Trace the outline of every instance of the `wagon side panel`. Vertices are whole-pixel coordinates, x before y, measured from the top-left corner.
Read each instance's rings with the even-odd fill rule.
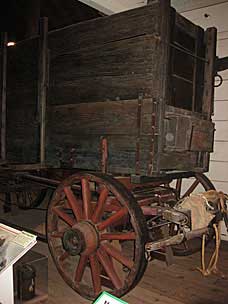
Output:
[[[107,163],[109,172],[147,175],[151,159],[151,142],[153,122],[153,105],[155,101],[164,102],[161,98],[161,63],[159,59],[166,44],[161,43],[161,16],[165,13],[160,1],[155,1],[152,5],[112,16],[79,24],[57,31],[49,33],[50,61],[50,82],[48,100],[47,146],[47,164],[54,167],[63,166],[69,166],[84,169],[101,170],[102,151],[101,147],[102,139],[105,138],[107,143],[108,157]]]
[[[38,111],[37,104],[38,84],[38,63],[39,41],[38,37],[20,43],[13,47],[7,49],[7,79],[6,84],[7,88],[6,101],[6,158],[9,163],[15,163],[24,164],[37,163],[39,160],[39,134]]]

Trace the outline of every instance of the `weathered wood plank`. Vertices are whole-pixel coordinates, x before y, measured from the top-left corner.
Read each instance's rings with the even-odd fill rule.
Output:
[[[216,46],[217,32],[216,28],[208,28],[206,31],[205,35],[205,39],[207,44],[206,51],[206,60],[209,61],[205,65],[205,71],[204,69],[205,77],[204,83],[203,102],[203,113],[207,114],[207,117],[209,120],[213,112],[214,92],[214,72],[215,68],[216,50]]]
[[[76,103],[93,102],[113,100],[128,100],[137,98],[139,94],[143,92],[145,96],[150,97],[152,93],[151,88],[153,88],[153,94],[157,95],[158,89],[159,79],[155,79],[155,75],[150,75],[138,74],[136,75],[132,74],[131,77],[123,75],[119,76],[108,76],[76,79],[71,81],[63,82],[55,86],[50,86],[48,99],[50,104],[69,104]]]
[[[197,152],[188,152],[186,151],[185,153],[181,152],[176,152],[162,153],[160,157],[160,166],[162,171],[171,170],[190,171],[198,167],[198,157]]]
[[[151,96],[151,91],[153,86],[153,95],[157,91],[159,84],[159,80],[157,60],[161,46],[158,45],[158,41],[149,36],[145,36],[132,39],[116,42],[93,49],[88,49],[85,53],[75,52],[57,57],[51,61],[50,79],[49,100],[49,104],[62,104],[84,102],[87,100],[90,102],[120,99],[137,98],[140,92]]]
[[[119,135],[123,134],[136,136],[138,134],[137,127],[137,122],[138,100],[128,100],[126,101],[113,101],[105,102],[73,104],[61,106],[50,106],[48,119],[49,133],[50,135],[58,129],[58,135],[60,136],[67,133],[73,137],[78,134],[85,135],[93,135],[100,134],[98,135],[114,134]],[[150,133],[151,126],[152,100],[148,99],[143,101],[142,124],[142,135]]]
[[[49,107],[48,124],[47,163],[54,166],[58,166],[61,162],[77,168],[99,170],[101,169],[101,138],[106,137],[108,144],[108,168],[109,172],[124,173],[135,173],[136,167],[136,143],[138,139],[138,100],[129,100],[125,101],[116,101],[92,103],[75,104]],[[140,131],[140,168],[145,175],[149,154],[149,148],[151,127],[152,99],[144,99],[142,103]],[[75,163],[70,163],[71,157]]]
[[[74,136],[74,142],[69,134],[66,134],[66,136],[53,139],[54,138],[48,138],[47,145],[47,163],[49,166],[58,167],[63,166],[91,170],[96,170],[101,171],[101,160],[102,156],[101,151],[101,142],[102,136],[97,135],[83,136]],[[107,135],[106,137],[108,144],[108,164],[107,162],[108,172],[120,174],[135,174],[136,166],[136,143],[137,137],[133,136],[121,135],[116,136],[114,135]],[[141,150],[141,156],[140,160],[142,160],[141,173],[145,175],[146,173],[149,154],[149,146],[145,145],[150,141],[148,136],[141,137],[142,146],[146,150]]]
[[[101,45],[115,41],[137,36],[144,34],[159,34],[159,29],[160,25],[159,20],[159,1],[153,5],[148,6],[107,17],[97,19],[77,24],[55,31],[49,32],[49,45],[51,50],[52,56],[72,51],[79,49],[86,48],[96,45]]]
[[[35,118],[35,110],[34,106],[28,106],[26,107],[17,107],[17,111],[15,111],[15,108],[7,108],[7,139],[6,143],[7,159],[9,162],[26,163],[32,163],[38,161],[38,143],[39,139],[37,129],[38,131],[38,123]]]
[[[108,44],[89,48],[85,51],[78,49],[72,52],[63,54],[52,58],[51,63],[51,72],[50,76],[53,82],[57,82],[70,80],[76,78],[105,76],[126,75],[146,73],[152,73],[155,69],[151,64],[151,62],[156,62],[157,56],[156,48],[157,39],[150,35],[144,35],[142,36],[136,37],[129,39],[113,42]]]

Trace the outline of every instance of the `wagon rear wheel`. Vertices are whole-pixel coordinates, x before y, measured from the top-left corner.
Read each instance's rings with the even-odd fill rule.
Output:
[[[193,193],[199,193],[205,191],[211,190],[215,190],[215,187],[207,177],[207,176],[201,173],[195,173],[193,177],[188,179],[184,178],[177,179],[175,185],[175,191],[177,196],[177,200],[179,200],[192,194]],[[201,238],[198,237],[184,242],[182,244],[178,245],[172,247],[173,249],[174,254],[178,256],[185,256],[190,255],[200,250],[201,248],[202,242]],[[207,243],[211,241],[213,239],[214,233],[212,228],[207,238]]]
[[[58,187],[48,208],[47,217],[47,237],[49,246],[53,259],[60,274],[67,284],[82,296],[89,299],[94,299],[101,291],[106,290],[119,297],[122,296],[134,287],[140,280],[145,270],[147,263],[145,257],[144,247],[147,239],[147,235],[146,224],[142,212],[134,198],[125,187],[112,177],[101,174],[80,173],[82,174],[76,174],[68,178]]]

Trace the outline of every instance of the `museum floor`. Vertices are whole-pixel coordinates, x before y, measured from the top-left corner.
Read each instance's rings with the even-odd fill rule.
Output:
[[[228,300],[228,243],[222,243],[219,262],[219,268],[227,277],[223,278],[217,276],[203,277],[195,268],[200,265],[200,254],[198,253],[188,257],[175,258],[175,264],[169,267],[163,262],[155,260],[150,263],[139,285],[132,291],[124,297],[124,300],[131,304],[141,303],[150,304],[154,303],[159,304],[227,304]],[[73,292],[63,281],[57,271],[50,257],[49,260],[49,298],[48,303],[52,304],[56,303],[73,304],[90,303]],[[41,232],[43,225],[42,223],[44,218],[43,211],[20,211],[16,210],[13,215],[1,213],[0,219],[4,218],[12,222],[36,229]],[[45,255],[49,255],[47,244],[38,242],[34,250]],[[209,247],[208,254],[212,251]]]

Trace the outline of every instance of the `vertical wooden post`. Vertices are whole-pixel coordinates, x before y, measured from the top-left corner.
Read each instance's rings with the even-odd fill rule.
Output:
[[[155,133],[156,139],[154,143],[154,155],[153,166],[150,170],[150,175],[156,174],[160,173],[160,160],[164,147],[164,136],[162,136],[164,133],[165,108],[168,97],[168,73],[169,63],[170,41],[170,24],[171,13],[170,4],[170,0],[159,0],[160,6],[160,34],[161,38],[160,53],[160,57],[158,58],[160,67],[159,73],[160,79],[159,91],[159,95],[156,101],[156,106],[157,110],[155,126]]]
[[[1,42],[1,106],[1,155],[1,160],[4,161],[6,160],[6,91],[7,71],[7,42],[8,38],[7,37],[7,33],[5,32],[6,33],[2,33]]]
[[[212,27],[207,29],[205,34],[206,54],[205,59],[206,57],[207,63],[205,63],[204,76],[204,87],[203,96],[202,111],[205,116],[207,120],[211,120],[211,117],[214,111],[214,82],[215,70],[216,54],[217,32],[216,28]],[[209,152],[205,152],[203,158],[203,162],[204,170],[209,170],[210,154]]]
[[[216,52],[216,48],[217,32],[216,28],[207,28],[205,35],[206,52],[206,56],[207,63],[205,63],[204,78],[204,85],[203,100],[203,104],[202,106],[203,112],[208,120],[210,120],[213,113],[214,91],[214,82],[215,70]]]
[[[40,26],[40,44],[39,53],[38,84],[38,108],[40,127],[40,160],[41,166],[44,166],[45,160],[45,149],[46,127],[46,100],[47,96],[48,78],[48,19],[49,18],[45,17],[41,19]]]

